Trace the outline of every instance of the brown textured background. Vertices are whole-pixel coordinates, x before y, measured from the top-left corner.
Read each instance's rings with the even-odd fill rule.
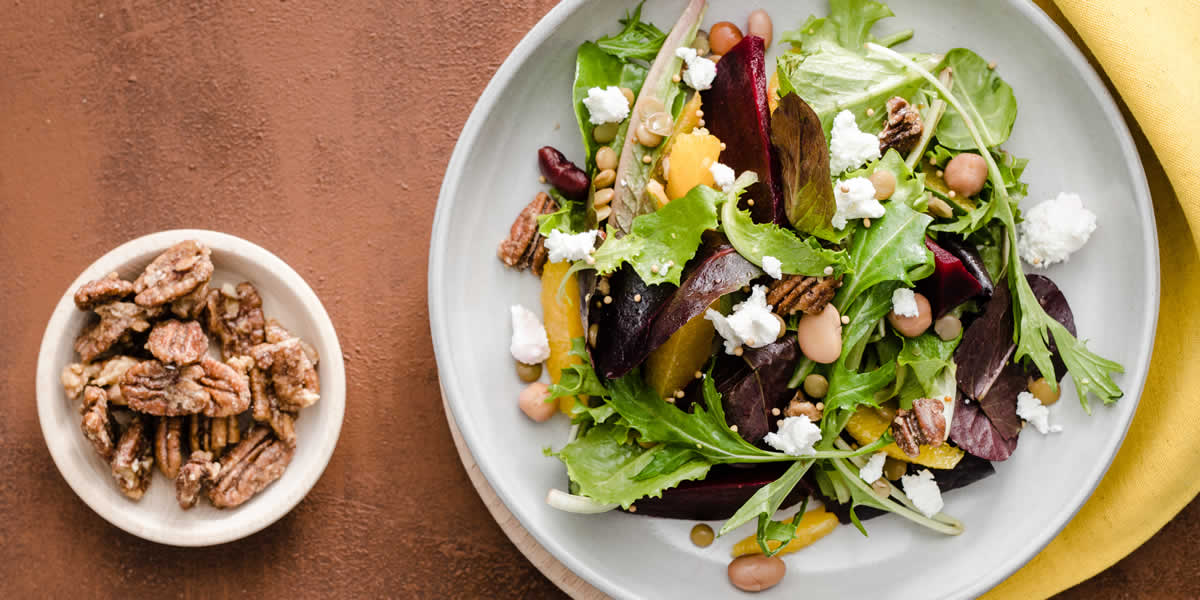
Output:
[[[439,184],[458,132],[486,81],[516,42],[554,3],[550,0],[478,0],[188,2],[64,0],[0,0],[0,370],[0,596],[9,598],[114,596],[253,597],[446,597],[547,598],[561,595],[516,550],[494,524],[460,466],[441,408],[425,308],[427,242]],[[33,373],[43,328],[63,289],[87,264],[122,241],[178,226],[217,229],[247,238],[277,253],[307,279],[328,307],[346,352],[349,395],[341,441],[323,478],[299,506],[275,525],[243,541],[205,549],[176,549],[142,541],[99,520],[66,486],[47,454],[36,418]],[[1061,596],[1065,598],[1200,597],[1200,567],[1188,555],[1200,533],[1200,504],[1193,503],[1149,543],[1106,573]]]

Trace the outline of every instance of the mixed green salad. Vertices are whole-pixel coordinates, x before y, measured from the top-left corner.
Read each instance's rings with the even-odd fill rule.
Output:
[[[573,425],[566,445],[545,451],[565,464],[567,481],[547,499],[555,507],[585,514],[620,509],[632,514],[722,522],[718,537],[751,522],[756,532],[733,551],[759,561],[809,545],[842,521],[867,534],[863,520],[889,512],[946,535],[962,533],[965,524],[944,512],[941,493],[983,478],[1012,453],[1024,428],[1049,436],[1062,430],[1050,422],[1062,378],[1069,372],[1085,412],[1092,397],[1111,404],[1123,395],[1113,377],[1123,367],[1092,352],[1076,334],[1070,306],[1052,280],[1029,271],[1063,261],[1086,242],[1097,223],[1076,194],[1062,193],[1021,214],[1025,161],[1002,150],[1018,116],[1015,93],[988,60],[963,47],[936,54],[892,49],[913,37],[912,30],[877,38],[872,29],[893,11],[874,0],[830,0],[828,12],[778,36],[779,59],[766,62],[773,25],[764,11],[753,12],[745,30],[728,21],[702,29],[706,2],[693,0],[668,32],[642,20],[640,4],[612,34],[579,46],[571,98],[584,144],[577,164],[553,147],[539,149],[539,166],[549,187],[521,212],[498,253],[507,266],[530,269],[542,279],[542,316],[514,305],[512,351],[527,388],[520,407],[538,422],[566,412]],[[713,531],[693,530],[698,545],[711,542]],[[799,504],[794,515],[777,520],[779,510]],[[733,576],[741,589],[763,589]]]

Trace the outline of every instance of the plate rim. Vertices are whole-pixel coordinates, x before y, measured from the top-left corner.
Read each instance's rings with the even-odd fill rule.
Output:
[[[1150,336],[1140,341],[1142,360],[1127,370],[1135,376],[1123,397],[1134,402],[1105,456],[1088,475],[1091,484],[1081,487],[1048,522],[1053,525],[1020,552],[993,566],[971,585],[949,592],[967,597],[978,596],[1005,580],[1040,553],[1069,523],[1092,495],[1112,464],[1127,435],[1140,403],[1153,354],[1161,295],[1161,272],[1157,226],[1146,174],[1127,122],[1121,114],[1116,101],[1097,72],[1067,34],[1036,3],[1019,0],[1005,0],[1048,38],[1072,66],[1098,101],[1118,140],[1134,190],[1137,210],[1141,213],[1145,239],[1144,250],[1154,268],[1149,287],[1145,288],[1154,308],[1143,312],[1143,326]],[[464,431],[458,388],[453,360],[448,355],[448,319],[441,292],[446,254],[439,244],[449,236],[448,205],[457,193],[468,152],[477,144],[486,116],[499,104],[501,88],[505,88],[535,47],[543,43],[567,18],[584,5],[598,0],[562,0],[536,23],[507,56],[480,95],[460,133],[444,175],[431,230],[428,281],[431,335],[442,392],[450,409],[446,415],[459,429],[471,455],[478,457],[469,425]],[[589,565],[578,560],[561,544],[529,525],[522,512],[502,489],[491,487],[522,526],[540,545],[582,579],[611,596],[633,597],[632,591],[598,573]],[[497,476],[489,462],[475,460],[490,484]]]
[[[218,231],[198,229],[170,229],[147,234],[127,241],[110,250],[87,266],[69,286],[55,307],[43,333],[38,355],[35,384],[38,419],[44,442],[60,475],[79,499],[91,510],[110,524],[132,535],[152,542],[179,547],[201,547],[217,545],[243,539],[277,522],[304,499],[324,473],[340,438],[345,412],[346,383],[343,353],[333,323],[318,296],[298,272],[272,252],[243,238]],[[182,538],[143,527],[125,517],[126,511],[113,508],[101,501],[99,488],[87,484],[64,469],[68,442],[56,439],[61,432],[56,429],[51,404],[61,398],[50,391],[60,387],[54,352],[60,341],[54,334],[61,334],[67,322],[77,310],[72,294],[82,284],[113,269],[99,268],[126,261],[128,256],[157,247],[165,248],[181,239],[194,239],[240,255],[284,280],[311,315],[322,339],[327,339],[330,351],[322,355],[322,362],[329,361],[333,376],[329,382],[322,381],[322,401],[330,404],[332,412],[326,418],[334,423],[326,425],[320,448],[311,469],[298,474],[291,492],[241,529],[227,528],[212,532],[198,531]]]

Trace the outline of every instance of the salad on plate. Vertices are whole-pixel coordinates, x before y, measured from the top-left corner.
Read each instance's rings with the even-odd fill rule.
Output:
[[[1061,380],[1070,373],[1083,410],[1119,400],[1121,365],[1093,353],[1076,333],[1071,308],[1054,282],[1035,271],[1063,261],[1085,244],[1098,223],[1079,196],[1064,190],[1021,212],[1028,188],[1020,179],[1027,161],[1003,150],[1017,117],[1017,99],[992,62],[963,47],[937,53],[895,50],[913,31],[878,37],[871,30],[893,11],[873,0],[830,0],[828,15],[810,17],[773,41],[783,50],[772,65],[765,58],[775,32],[770,14],[751,12],[744,27],[722,21],[702,30],[705,0],[692,0],[669,31],[642,20],[640,4],[605,36],[579,45],[570,98],[582,137],[582,153],[570,157],[549,145],[536,151],[545,189],[519,213],[497,254],[507,267],[529,270],[541,279],[541,311],[512,305],[512,354],[525,387],[518,405],[535,422],[565,414],[573,424],[563,446],[543,450],[565,466],[564,485],[546,496],[550,507],[582,514],[608,511],[698,521],[691,536],[699,547],[750,523],[755,533],[734,544],[729,579],[737,588],[755,592],[779,583],[787,569],[780,556],[809,546],[844,522],[867,534],[866,520],[890,513],[941,534],[957,535],[965,529],[942,494],[986,477],[1014,452],[1020,435],[1056,435]]]

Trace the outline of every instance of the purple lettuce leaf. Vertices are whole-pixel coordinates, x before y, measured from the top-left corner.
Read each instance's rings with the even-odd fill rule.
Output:
[[[1002,461],[1007,459],[1017,446],[1017,437],[1006,438],[991,422],[978,403],[969,401],[960,394],[956,399],[956,404],[949,439],[970,455],[993,461]]]

